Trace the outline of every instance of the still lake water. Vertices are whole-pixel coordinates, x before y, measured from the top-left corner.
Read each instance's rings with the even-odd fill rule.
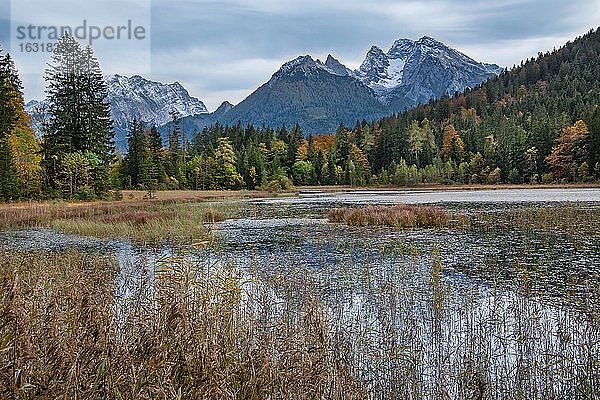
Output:
[[[147,249],[116,240],[106,241],[63,235],[42,228],[0,233],[0,244],[22,249],[40,248],[53,251],[75,248],[83,251],[116,253],[121,269],[116,289],[117,313],[126,313],[130,298],[140,294],[140,287],[151,288],[155,267],[180,253],[200,265],[235,264],[246,276],[267,282],[294,281],[298,292],[273,288],[286,313],[291,301],[301,303],[307,293],[324,303],[336,335],[352,343],[349,355],[358,361],[360,378],[367,383],[373,398],[394,398],[406,382],[416,380],[423,389],[423,397],[437,398],[435,390],[441,378],[448,380],[448,393],[454,398],[460,390],[460,377],[479,359],[491,360],[482,373],[495,399],[509,396],[516,386],[523,387],[524,397],[537,398],[541,392],[571,397],[577,380],[587,384],[588,366],[599,363],[600,326],[597,316],[600,309],[600,229],[582,229],[582,233],[518,228],[490,229],[483,227],[399,230],[388,228],[353,228],[327,222],[327,212],[334,207],[394,204],[435,204],[458,216],[503,215],[517,210],[548,208],[559,213],[564,207],[600,211],[600,189],[514,189],[481,191],[392,191],[323,193],[316,191],[293,197],[261,199],[228,203],[236,217],[210,227],[218,239],[208,247],[169,246]],[[436,282],[435,265],[441,266],[441,278]],[[411,359],[411,370],[400,360]],[[590,371],[593,379],[599,378],[599,371]]]
[[[430,259],[433,251],[439,251],[446,278],[456,284],[498,285],[510,287],[525,271],[530,279],[527,287],[547,298],[563,299],[568,295],[589,295],[600,283],[600,229],[592,235],[568,235],[564,233],[518,229],[491,230],[457,229],[424,229],[402,230],[383,228],[355,228],[327,223],[327,212],[335,207],[398,204],[436,204],[454,214],[469,215],[503,213],[522,208],[567,206],[588,209],[600,209],[600,189],[503,189],[470,191],[359,191],[331,193],[312,191],[293,197],[259,199],[233,203],[236,217],[211,227],[219,239],[217,250],[190,250],[199,257],[211,256],[233,260],[241,266],[251,264],[267,271],[281,271],[303,268],[328,277],[326,281],[335,282],[335,276],[346,271],[339,270],[366,264],[393,262],[399,253],[390,249],[401,249],[403,257],[409,254],[414,258]],[[60,234],[44,229],[30,229],[10,232],[0,232],[0,243],[23,249],[36,248],[57,251],[73,248],[89,251],[116,252],[122,265],[136,263],[143,259],[151,263],[170,254],[173,249],[169,246],[158,249],[141,249],[126,242],[99,240]]]
[[[491,230],[457,229],[434,230],[430,229],[401,230],[382,228],[352,228],[327,223],[327,211],[335,207],[396,204],[436,204],[458,215],[501,214],[525,208],[554,207],[559,213],[563,205],[587,210],[600,209],[600,190],[596,189],[511,189],[507,190],[464,191],[399,191],[326,193],[312,192],[295,197],[254,200],[240,208],[239,218],[219,224],[217,229],[228,252],[239,258],[251,256],[271,269],[292,265],[330,273],[331,265],[359,265],[365,261],[374,262],[383,247],[399,247],[428,256],[435,249],[439,250],[446,275],[460,282],[467,280],[499,284],[509,283],[523,271],[527,271],[532,289],[547,296],[562,296],[568,293],[585,294],[600,283],[600,230],[594,235],[568,235],[563,232],[553,232],[518,229]]]

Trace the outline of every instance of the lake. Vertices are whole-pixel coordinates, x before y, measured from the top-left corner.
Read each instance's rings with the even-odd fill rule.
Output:
[[[259,199],[229,203],[236,217],[210,226],[216,238],[211,244],[199,246],[166,245],[147,249],[117,240],[107,241],[64,235],[40,228],[0,233],[0,244],[23,249],[42,248],[59,252],[72,247],[87,252],[116,253],[121,270],[114,296],[121,316],[131,311],[131,297],[151,294],[156,271],[173,257],[184,258],[200,269],[233,266],[238,270],[249,300],[258,281],[270,288],[274,314],[292,316],[305,304],[316,299],[324,308],[332,336],[346,345],[346,355],[373,398],[397,398],[417,387],[421,398],[461,397],[474,381],[487,388],[489,398],[510,398],[518,387],[523,398],[575,397],[581,387],[598,389],[600,330],[600,228],[591,216],[600,212],[600,189],[510,189],[471,191],[363,191],[330,193],[313,191],[294,197]],[[357,228],[327,222],[327,211],[344,206],[388,205],[397,203],[436,204],[455,216],[469,217],[469,226],[440,229]],[[570,215],[578,215],[579,221],[563,221]]]

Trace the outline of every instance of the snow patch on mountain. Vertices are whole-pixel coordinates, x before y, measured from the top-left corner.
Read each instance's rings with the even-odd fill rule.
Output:
[[[398,39],[386,53],[375,45],[369,50],[363,63],[352,75],[374,90],[380,100],[385,104],[389,103],[395,95],[401,92],[400,88],[406,87],[405,94],[411,92],[410,98],[417,103],[427,99],[437,97],[444,93],[451,95],[473,87],[502,72],[502,68],[496,65],[481,63],[477,62],[464,54],[428,36],[424,36],[416,42],[410,39]],[[425,75],[431,78],[426,87],[422,87],[423,81]],[[415,88],[418,84],[422,86]]]
[[[108,99],[111,106],[112,116],[116,126],[125,127],[129,125],[134,118],[149,123],[162,125],[172,120],[172,115],[176,114],[180,118],[192,115],[209,113],[203,102],[189,95],[188,91],[178,82],[167,84],[148,80],[138,75],[128,77],[114,74],[106,79],[108,90]]]

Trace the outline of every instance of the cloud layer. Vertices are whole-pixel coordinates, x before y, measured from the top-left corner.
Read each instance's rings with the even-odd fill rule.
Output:
[[[418,1],[320,0],[226,0],[221,1],[197,0],[152,0],[152,38],[152,78],[167,81],[180,81],[194,95],[205,101],[209,109],[214,109],[225,99],[237,103],[270,77],[282,63],[302,53],[324,58],[329,52],[351,67],[357,67],[372,44],[387,49],[395,39],[404,37],[416,39],[424,35],[432,36],[478,60],[509,67],[542,51],[550,50],[600,24],[600,0],[582,0],[575,2],[552,0],[474,0],[469,2],[450,0]],[[32,75],[24,77],[27,97],[40,97],[43,80]],[[0,0],[0,42],[7,43],[5,4]],[[89,13],[102,10],[102,1],[88,3]],[[113,62],[105,57],[103,64]]]

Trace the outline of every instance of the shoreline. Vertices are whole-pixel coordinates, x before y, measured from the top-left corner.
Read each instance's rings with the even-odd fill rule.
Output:
[[[537,184],[533,185],[529,184],[474,185],[440,185],[394,186],[373,186],[359,187],[337,186],[305,186],[296,188],[296,192],[334,193],[343,192],[361,192],[365,191],[374,192],[406,192],[429,191],[472,191],[495,190],[515,190],[534,189],[538,190],[551,189],[600,189],[600,183],[592,183],[588,184]]]
[[[122,190],[122,200],[96,200],[87,202],[83,201],[55,200],[35,200],[11,202],[0,202],[0,208],[17,208],[30,207],[34,205],[57,204],[68,207],[75,206],[105,204],[116,204],[140,202],[146,203],[165,202],[183,203],[194,202],[199,203],[217,201],[254,199],[265,198],[290,197],[314,193],[371,192],[402,192],[441,191],[474,191],[497,190],[522,190],[575,189],[600,189],[600,183],[592,183],[588,184],[535,184],[469,185],[439,185],[395,186],[369,186],[361,187],[339,186],[299,186],[292,190],[273,192],[258,190],[253,191],[247,190],[230,191],[224,190],[190,190],[156,191],[153,198],[146,198],[148,191],[138,190]]]

